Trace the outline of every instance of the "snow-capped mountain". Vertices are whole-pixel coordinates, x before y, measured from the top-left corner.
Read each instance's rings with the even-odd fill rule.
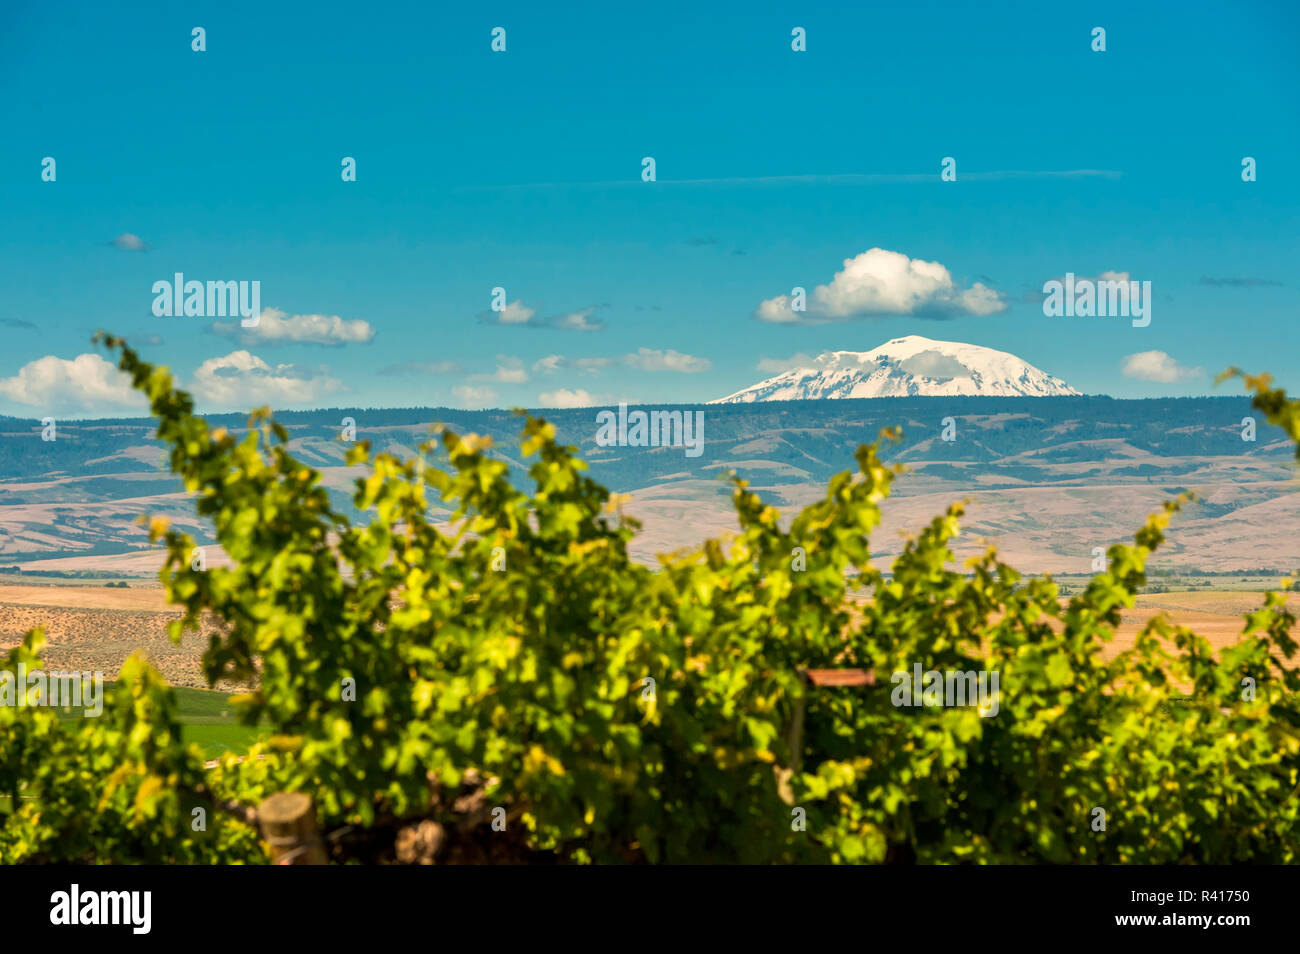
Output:
[[[834,351],[820,354],[807,367],[795,368],[710,403],[747,403],[769,401],[918,396],[1034,396],[1077,395],[1081,392],[1011,354],[966,343],[935,340],[914,335],[893,339],[869,352]]]

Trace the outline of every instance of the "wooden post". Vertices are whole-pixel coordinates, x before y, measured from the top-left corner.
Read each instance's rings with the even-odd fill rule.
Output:
[[[308,794],[301,792],[276,793],[263,801],[257,809],[257,817],[263,836],[270,845],[273,864],[294,865],[323,865],[328,863],[324,846],[317,829],[312,800]]]
[[[790,751],[790,762],[789,769],[793,772],[798,772],[801,766],[802,748],[807,693],[818,687],[850,687],[873,686],[875,681],[873,671],[858,669],[801,669],[797,671],[806,688],[804,693],[796,701],[788,736],[788,744]]]
[[[801,766],[802,744],[806,703],[806,695],[809,690],[805,689],[796,701],[787,739],[790,755],[788,768],[793,772],[798,772]]]

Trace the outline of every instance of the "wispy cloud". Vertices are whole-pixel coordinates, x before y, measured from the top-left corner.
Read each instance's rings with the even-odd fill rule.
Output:
[[[669,349],[665,350],[651,349],[641,347],[637,352],[626,355],[623,359],[623,363],[639,370],[653,372],[665,371],[685,373],[697,373],[709,370],[712,366],[709,360]]]
[[[814,366],[815,359],[811,356],[804,353],[798,353],[787,359],[777,359],[761,358],[756,367],[758,371],[777,374],[798,368],[809,368]]]
[[[370,323],[362,319],[344,319],[337,315],[308,314],[290,316],[280,309],[270,308],[261,311],[260,321],[253,327],[243,327],[241,322],[216,321],[209,325],[212,333],[228,338],[238,338],[244,345],[312,344],[337,347],[348,344],[366,343],[374,339],[375,333]]]
[[[840,184],[906,184],[939,182],[939,172],[937,168],[934,172],[893,174],[818,174],[751,177],[727,177],[675,180],[660,180],[655,184],[704,185]],[[1077,169],[1073,170],[1007,170],[976,172],[961,171],[960,181],[994,181],[1018,179],[1067,179],[1090,178],[1119,179],[1123,172],[1114,170]]]
[[[532,367],[534,372],[550,374],[563,370],[579,370],[589,373],[608,367],[615,363],[616,359],[603,357],[595,358],[569,358],[555,354],[543,357],[534,363]]]
[[[466,385],[457,385],[452,388],[452,394],[460,403],[468,408],[476,408],[488,406],[495,402],[498,396],[497,392],[489,387]]]
[[[559,355],[549,355],[533,363],[533,372],[550,374],[565,370],[577,370],[589,373],[615,366],[624,366],[647,372],[664,372],[697,373],[709,370],[713,366],[709,360],[670,349],[662,350],[643,347],[619,357],[570,358]]]
[[[562,313],[541,319],[540,326],[575,331],[598,331],[604,329],[605,323],[600,319],[592,317],[598,306],[593,306],[574,312]]]
[[[535,307],[527,305],[521,299],[509,303],[502,311],[486,311],[478,313],[477,318],[481,324],[588,332],[604,330],[605,325],[602,319],[592,317],[600,306],[595,305],[574,311],[544,316],[539,314]]]
[[[521,359],[505,356],[497,355],[497,368],[492,373],[471,375],[471,380],[493,381],[502,383],[515,384],[525,383],[529,378]]]
[[[1204,276],[1200,280],[1200,284],[1209,286],[1232,287],[1248,287],[1283,286],[1282,282],[1268,279],[1241,277],[1225,277],[1219,278]]]
[[[682,179],[659,178],[653,183],[644,183],[636,173],[627,179],[590,181],[548,182],[463,187],[467,191],[506,191],[518,189],[649,188],[663,186],[753,186],[784,185],[875,185],[933,183],[940,182],[938,166],[933,172],[888,174],[857,173],[776,175],[747,177],[721,177]],[[1096,169],[1070,169],[1066,170],[995,170],[980,172],[961,171],[959,181],[991,181],[1037,179],[1078,179],[1091,178],[1115,180],[1123,177],[1123,171]]]
[[[380,370],[380,375],[453,375],[458,373],[460,369],[455,361],[410,361],[389,365]]]
[[[1126,283],[1131,281],[1131,273],[1127,271],[1102,270],[1098,275],[1092,276],[1081,273],[1075,273],[1073,281],[1077,285],[1087,282],[1098,284],[1102,282],[1122,282]],[[1063,273],[1032,286],[1023,286],[1023,292],[1019,300],[1026,304],[1042,305],[1045,293],[1044,286],[1053,281],[1064,284],[1067,276]]]

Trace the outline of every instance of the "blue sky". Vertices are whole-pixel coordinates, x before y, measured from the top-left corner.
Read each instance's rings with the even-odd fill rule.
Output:
[[[1008,350],[1085,392],[1129,397],[1214,393],[1213,374],[1234,362],[1299,390],[1300,190],[1293,164],[1300,153],[1300,12],[1294,3],[908,3],[895,9],[853,4],[464,5],[211,3],[106,5],[8,2],[0,38],[0,414],[123,414],[120,385],[89,357],[96,327],[127,335],[149,359],[168,364],[211,410],[254,406],[536,406],[583,401],[682,402],[715,399],[770,375],[775,362],[828,350],[868,350],[897,335],[918,334]],[[846,262],[875,247],[944,266],[957,296],[979,282],[1001,303],[991,314],[851,308],[819,322],[777,323],[755,317],[762,301],[830,283]],[[260,280],[262,306],[281,316],[282,340],[243,335],[211,318],[154,316],[152,284],[178,272],[193,280]],[[1041,283],[1067,272],[1093,277],[1109,270],[1153,283],[1152,324],[1136,329],[1125,319],[1044,317]],[[1154,350],[1168,356],[1162,381],[1124,373],[1125,358]],[[484,321],[498,285],[528,324]],[[957,159],[957,182],[939,181],[942,157]],[[342,157],[356,157],[357,182],[340,180]],[[1242,157],[1257,159],[1257,182],[1241,181]],[[643,156],[655,157],[657,182],[641,181]],[[793,27],[807,29],[807,51],[791,51]],[[44,156],[56,158],[57,180],[40,181]],[[506,28],[506,52],[489,49],[495,26]],[[1106,28],[1106,52],[1091,50],[1093,27]],[[191,51],[194,26],[206,29],[206,52]]]

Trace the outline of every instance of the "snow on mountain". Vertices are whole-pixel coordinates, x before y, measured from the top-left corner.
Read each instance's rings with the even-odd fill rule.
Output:
[[[869,352],[834,351],[821,354],[806,367],[792,369],[710,403],[920,396],[1048,396],[1081,394],[1074,388],[1009,353],[960,342],[939,341],[915,335],[893,339]]]

